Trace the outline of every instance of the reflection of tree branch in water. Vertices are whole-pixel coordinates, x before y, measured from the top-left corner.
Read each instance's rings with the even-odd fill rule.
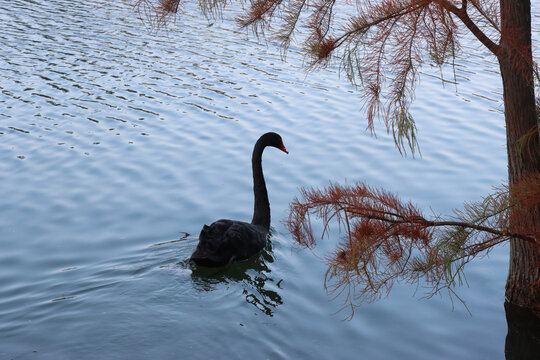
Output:
[[[211,291],[215,289],[218,284],[232,282],[243,283],[243,292],[246,302],[254,306],[259,310],[269,316],[273,316],[274,308],[282,304],[282,298],[276,290],[280,288],[281,280],[276,281],[268,275],[272,272],[267,264],[274,261],[271,244],[268,240],[266,247],[258,254],[244,261],[234,263],[218,268],[212,268],[192,266],[192,278],[196,289],[200,291]]]

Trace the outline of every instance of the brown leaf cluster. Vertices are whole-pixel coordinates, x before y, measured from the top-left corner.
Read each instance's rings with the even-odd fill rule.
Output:
[[[337,223],[339,229],[344,235],[334,251],[325,258],[328,266],[325,284],[328,290],[338,297],[343,296],[344,304],[353,310],[357,303],[374,301],[388,294],[395,282],[423,283],[427,288],[427,296],[432,296],[444,289],[459,299],[453,288],[463,282],[463,266],[477,256],[485,255],[493,246],[513,238],[538,244],[538,226],[532,228],[525,220],[531,211],[537,211],[540,201],[540,174],[536,174],[512,187],[512,202],[510,198],[508,187],[503,187],[479,202],[466,204],[462,210],[456,211],[452,218],[446,219],[436,216],[432,219],[426,219],[419,209],[410,202],[404,202],[392,193],[360,183],[353,185],[332,184],[324,189],[302,189],[300,197],[291,202],[289,217],[286,224],[296,243],[303,247],[314,248],[318,238],[331,237],[330,226]],[[312,217],[320,219],[323,227],[320,236],[313,234]],[[516,225],[510,231],[510,221]]]
[[[529,219],[534,218],[533,214],[540,212],[540,173],[536,172],[524,177],[510,188],[511,200],[511,205],[513,210],[510,215],[509,223],[511,223],[512,231],[528,235],[530,237],[535,239],[540,243],[540,224],[530,221]]]
[[[326,66],[336,58],[349,79],[359,87],[364,108],[366,112],[368,129],[373,132],[375,119],[383,120],[389,132],[393,134],[398,151],[405,153],[408,147],[414,155],[418,148],[414,121],[409,112],[418,78],[418,70],[423,63],[428,62],[441,66],[448,64],[453,66],[454,58],[459,51],[459,40],[465,28],[496,56],[502,55],[500,44],[501,26],[499,0],[370,0],[338,2],[334,0],[254,0],[241,5],[246,9],[236,20],[241,27],[250,27],[257,34],[270,34],[270,38],[278,40],[285,52],[297,34],[304,48],[310,68]],[[159,26],[166,22],[170,14],[177,14],[181,5],[181,0],[134,0],[142,17]],[[220,12],[229,2],[225,0],[200,0],[199,5],[203,13],[210,16]],[[522,61],[531,49],[514,49],[511,41],[506,41],[505,56]],[[511,29],[506,29],[507,39],[512,37]]]

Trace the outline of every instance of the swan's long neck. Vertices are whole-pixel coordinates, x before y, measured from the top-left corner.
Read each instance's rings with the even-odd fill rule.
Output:
[[[259,140],[255,145],[252,156],[253,187],[254,195],[254,214],[251,223],[256,225],[260,225],[267,229],[270,227],[270,209],[268,196],[261,163],[262,161],[262,155],[265,145]]]

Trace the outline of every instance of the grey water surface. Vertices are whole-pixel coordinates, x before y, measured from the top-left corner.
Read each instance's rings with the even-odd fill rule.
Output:
[[[395,286],[387,299],[357,307],[353,321],[342,321],[349,313],[324,290],[325,256],[340,241],[337,229],[313,251],[297,251],[282,222],[299,187],[324,186],[331,182],[363,181],[399,193],[402,198],[414,200],[426,213],[447,214],[464,202],[477,200],[506,179],[505,135],[500,82],[495,61],[472,40],[456,63],[457,79],[442,83],[438,69],[426,64],[412,111],[418,126],[422,157],[401,157],[383,126],[377,126],[377,138],[368,134],[359,95],[334,66],[319,72],[304,72],[302,54],[293,46],[284,60],[276,46],[266,45],[235,27],[231,11],[215,24],[191,11],[160,32],[146,28],[128,1],[0,0],[0,359],[503,359],[506,325],[503,304],[509,252],[505,245],[467,266],[467,284],[457,290],[471,311],[444,295],[422,300],[424,289],[405,284]],[[194,274],[183,266],[196,246],[199,228],[219,218],[250,220],[252,211],[250,151],[258,136],[269,130],[281,133],[290,155],[269,148],[262,159],[272,208],[272,243],[260,256],[218,272]]]

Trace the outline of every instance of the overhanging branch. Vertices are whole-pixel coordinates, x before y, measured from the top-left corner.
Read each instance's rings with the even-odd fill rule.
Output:
[[[459,18],[463,23],[480,42],[485,46],[497,57],[500,53],[500,46],[491,40],[472,20],[469,16],[467,12],[467,1],[462,1],[462,7],[458,8],[447,0],[434,0],[434,2],[440,3],[443,7]]]

